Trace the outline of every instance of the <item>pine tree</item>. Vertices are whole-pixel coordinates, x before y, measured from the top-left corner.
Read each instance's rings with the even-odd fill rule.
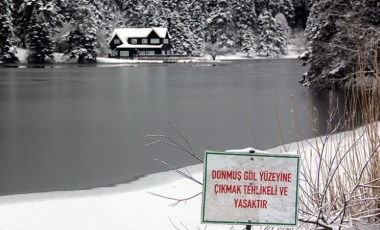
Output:
[[[274,17],[279,13],[281,13],[287,18],[289,26],[294,24],[294,9],[293,5],[292,0],[255,0],[256,10],[256,14],[259,15],[265,11],[269,11],[271,13],[272,17]]]
[[[142,27],[143,22],[141,16],[142,18],[142,13],[145,11],[144,6],[140,0],[124,0],[123,2],[121,11],[122,11],[124,15],[125,27]]]
[[[207,0],[206,6],[206,10],[208,13],[209,14],[215,10],[217,10],[214,8],[217,8],[219,0],[209,0],[208,2]]]
[[[256,41],[255,36],[252,30],[252,29],[249,28],[243,32],[242,41],[242,51],[246,53],[247,53],[247,57],[249,57],[249,54],[256,49]]]
[[[234,26],[232,21],[232,17],[231,10],[228,0],[218,0],[218,4],[211,13],[209,17],[206,21],[207,26],[207,41],[213,43],[217,43],[219,47],[223,49],[227,49],[235,45],[235,38],[236,34],[234,32]]]
[[[73,6],[75,4],[71,1],[63,0],[55,0],[55,4],[57,11],[58,15],[61,15],[63,23],[66,22],[70,21],[72,17],[73,13]]]
[[[144,10],[141,18],[140,19],[142,23],[143,27],[166,27],[167,25],[167,21],[168,15],[164,14],[163,11],[162,5],[158,4],[156,1],[150,0],[146,0],[144,3]],[[170,11],[169,14],[170,16]]]
[[[20,38],[21,44],[26,49],[26,39],[27,33],[31,24],[31,17],[34,15],[33,10],[36,9],[38,14],[42,13],[48,23],[48,29],[52,32],[58,31],[58,28],[62,26],[65,20],[65,16],[59,13],[64,13],[58,6],[56,0],[18,0],[16,5],[18,8],[16,12],[16,35]]]
[[[32,10],[32,14],[30,22],[30,26],[27,32],[26,39],[27,48],[29,49],[29,55],[27,59],[29,63],[44,63],[47,56],[52,60],[54,60],[53,54],[54,48],[54,44],[49,32],[48,23],[43,13],[38,11],[37,9]]]
[[[237,0],[232,2],[233,14],[233,20],[234,24],[238,30],[237,31],[238,36],[237,34],[239,44],[243,45],[243,35],[248,31],[252,31],[256,26],[257,21],[256,23],[257,18],[255,10],[255,6],[253,0]]]
[[[171,22],[170,33],[173,38],[171,39],[171,43],[173,47],[173,52],[175,53],[191,55],[195,53],[196,51],[196,43],[194,39],[193,35],[188,26],[184,24],[181,20],[179,15],[176,11],[172,13]]]
[[[12,0],[3,0],[0,4],[0,60],[4,62],[9,62],[13,63],[17,61],[18,60],[15,54],[16,54],[16,49],[14,46],[14,40],[13,25],[12,12],[13,4]]]
[[[190,20],[188,25],[190,30],[194,35],[194,39],[196,47],[196,54],[200,55],[203,51],[205,39],[205,31],[206,27],[205,18],[205,11],[204,13],[205,6],[202,2],[198,1],[194,1],[194,2],[190,4],[188,8],[189,10],[189,16]]]
[[[178,11],[178,1],[176,0],[162,0],[162,4],[163,8],[167,9],[170,12]]]
[[[99,54],[99,47],[97,35],[98,29],[96,22],[96,15],[94,15],[95,10],[94,6],[89,4],[88,0],[82,0],[76,3],[75,12],[74,17],[72,23],[72,30],[65,36],[65,40],[68,45],[68,50],[64,53],[68,56],[73,59],[77,59],[78,63],[89,63],[96,62],[96,59]]]
[[[286,17],[287,21],[290,26],[294,26],[295,24],[295,13],[293,4],[292,0],[281,0],[278,6],[278,10],[279,11],[275,12],[275,16],[276,15],[280,13],[284,15]]]
[[[197,36],[203,39],[204,39],[205,35],[205,26],[206,26],[205,22],[205,18],[204,5],[202,5],[202,3],[198,1],[194,1],[191,5],[190,3],[188,10],[189,10],[190,22],[189,26],[191,30]]]
[[[256,51],[258,53],[269,57],[278,56],[286,53],[286,47],[287,43],[284,31],[281,27],[276,21],[270,12],[265,10],[259,15],[258,22],[258,39]]]
[[[378,64],[376,60],[380,60],[380,49],[378,45],[380,38],[380,21],[379,16],[380,2],[373,0],[353,0],[349,3],[343,0],[337,0],[333,2],[325,0],[318,0],[313,3],[306,30],[308,41],[308,52],[302,57],[311,66],[305,76],[305,82],[308,86],[319,89],[327,87],[332,88],[343,87],[355,84],[359,77],[356,73],[358,63],[361,62],[362,68],[366,74],[366,82],[371,82],[376,75],[373,71]]]
[[[111,28],[112,23],[115,19],[116,6],[114,2],[109,0],[92,0],[92,2],[88,2],[93,6],[94,6],[95,11],[93,13],[95,16],[96,22],[95,20],[96,25],[100,28],[104,28],[107,33],[112,33]]]
[[[309,0],[293,0],[293,6],[295,14],[294,19],[294,21],[295,25],[293,26],[305,28],[306,26],[307,20],[309,13],[310,9],[309,4]]]

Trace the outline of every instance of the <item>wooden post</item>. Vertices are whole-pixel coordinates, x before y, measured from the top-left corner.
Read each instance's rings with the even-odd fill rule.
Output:
[[[246,225],[246,230],[251,230],[251,225]],[[248,152],[250,153],[255,153],[255,149],[254,151],[253,149]],[[250,159],[253,160],[253,158]]]

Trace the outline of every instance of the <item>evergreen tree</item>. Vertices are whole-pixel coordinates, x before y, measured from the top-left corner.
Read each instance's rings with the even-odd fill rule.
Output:
[[[140,0],[124,0],[123,2],[121,11],[122,11],[124,15],[125,27],[142,27],[143,22],[142,19],[142,12],[144,12],[144,6]]]
[[[163,8],[167,9],[170,13],[179,10],[177,9],[178,5],[178,1],[176,0],[162,0],[162,4]]]
[[[276,14],[275,15],[279,14],[279,13],[283,14],[286,18],[290,26],[294,26],[295,24],[295,13],[293,4],[292,0],[280,0],[279,3],[278,7],[278,11],[274,13]]]
[[[194,1],[194,2],[190,4],[188,8],[189,12],[190,19],[189,26],[191,30],[197,36],[203,39],[204,39],[205,35],[205,26],[206,26],[205,22],[205,18],[206,12],[204,12],[204,5],[199,1]]]
[[[214,8],[217,8],[219,0],[209,0],[208,2],[207,0],[206,6],[206,10],[208,13],[208,17],[209,15],[210,14],[216,9]]]
[[[253,0],[237,0],[232,2],[233,14],[233,20],[234,24],[237,29],[237,35],[239,44],[243,45],[243,35],[249,31],[253,30],[255,28],[257,16],[256,17],[255,6]]]
[[[177,2],[177,8],[176,10],[181,14],[183,13],[188,14],[189,12],[189,7],[191,6],[192,2],[193,1],[187,0],[181,0]]]
[[[197,52],[196,49],[196,43],[194,39],[193,35],[190,30],[189,27],[182,22],[178,13],[177,12],[173,12],[172,14],[170,31],[171,37],[172,35],[171,43],[173,47],[173,51],[174,53],[185,54],[191,55]]]
[[[188,25],[190,30],[194,35],[194,39],[196,46],[196,53],[200,55],[203,51],[205,39],[205,31],[206,27],[205,20],[205,12],[203,11],[205,8],[205,4],[204,4],[200,1],[194,1],[194,2],[190,4],[188,8],[189,10],[189,16],[190,20]]]
[[[173,48],[172,52],[180,54],[195,55],[200,54],[201,46],[197,37],[194,31],[191,30],[190,26],[192,23],[193,19],[190,15],[189,9],[188,8],[191,3],[187,0],[182,1],[172,0],[166,0],[162,2],[162,5],[155,5],[156,10],[156,14],[154,16],[150,16],[151,20],[156,20],[158,26],[167,27],[172,37],[171,42]]]
[[[278,56],[286,53],[286,47],[287,43],[286,39],[285,34],[279,23],[277,23],[270,12],[265,10],[259,15],[258,22],[258,39],[256,51],[258,53],[269,57]]]
[[[29,50],[28,63],[44,63],[47,56],[52,60],[54,59],[53,54],[54,48],[54,44],[49,32],[48,23],[43,13],[38,11],[37,9],[32,10],[32,14],[30,22],[30,26],[27,33],[26,38],[26,43]]]
[[[253,29],[248,29],[243,32],[242,41],[242,51],[248,54],[247,55],[249,58],[249,54],[255,50],[256,48],[256,41],[255,36],[252,30]]]
[[[293,2],[292,2],[295,14],[294,15],[294,26],[304,28],[306,27],[307,20],[309,13],[310,10],[309,5],[309,0],[293,0]]]
[[[42,13],[48,23],[48,29],[53,32],[57,32],[58,28],[62,26],[65,20],[65,16],[59,13],[64,13],[58,6],[56,0],[17,0],[16,21],[16,33],[20,39],[22,47],[26,48],[26,37],[28,32],[31,25],[31,17],[34,15],[33,10],[35,9],[38,14]]]
[[[4,0],[0,2],[0,60],[5,62],[9,62],[13,63],[17,61],[16,52],[16,50],[14,46],[14,42],[13,23],[12,12],[13,4],[12,0]]]
[[[78,63],[87,63],[96,62],[96,59],[99,53],[99,47],[97,35],[98,29],[96,22],[96,15],[94,15],[95,10],[94,6],[89,4],[88,0],[82,0],[76,3],[75,12],[74,17],[72,21],[72,30],[65,36],[65,40],[68,45],[68,50],[64,53],[68,56],[73,59],[77,59]]]
[[[95,11],[93,13],[95,16],[95,24],[100,28],[104,28],[107,33],[112,33],[111,28],[112,23],[115,19],[116,5],[113,0],[92,0],[89,4],[94,7]]]
[[[167,21],[168,15],[163,14],[163,10],[162,5],[158,4],[156,1],[150,0],[146,0],[144,3],[144,10],[141,18],[143,27],[167,27]],[[170,14],[171,16],[170,12],[166,12]]]
[[[279,13],[281,13],[287,18],[289,26],[294,24],[294,9],[293,5],[292,0],[255,0],[256,10],[256,14],[259,15],[265,11],[269,11],[271,13],[272,17],[274,17]]]
[[[379,46],[380,34],[380,23],[379,14],[380,2],[373,0],[353,0],[349,2],[342,0],[337,0],[333,2],[325,0],[318,0],[313,3],[306,30],[308,41],[309,50],[303,57],[310,66],[304,81],[308,86],[319,89],[327,87],[332,88],[342,87],[354,84],[358,81],[357,67],[359,62],[365,72],[366,82],[371,82],[377,76],[373,71],[380,57],[380,50]]]
[[[69,22],[71,20],[73,13],[73,7],[75,2],[71,1],[63,0],[55,0],[55,3],[58,15],[61,15],[63,23],[65,22]]]
[[[206,25],[207,31],[207,41],[213,43],[217,43],[220,48],[224,49],[232,48],[235,44],[235,38],[236,34],[234,32],[234,25],[232,21],[232,17],[231,10],[228,0],[218,0],[218,4],[211,13],[209,17],[206,21],[207,27]]]

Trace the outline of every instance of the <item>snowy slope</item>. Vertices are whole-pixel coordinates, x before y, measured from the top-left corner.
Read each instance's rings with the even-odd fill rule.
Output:
[[[152,195],[147,192],[179,197],[185,197],[201,190],[200,186],[180,178],[172,172],[166,172],[149,176],[131,184],[121,185],[114,188],[102,188],[85,191],[61,192],[0,197],[0,229],[14,230],[47,229],[61,230],[65,229],[76,230],[90,229],[94,230],[143,229],[167,230],[173,228],[169,218],[178,225],[182,223],[192,229],[200,225],[200,196],[190,201],[185,205],[179,205],[175,207],[168,206],[172,202]],[[196,177],[201,178],[201,165],[197,165],[188,168]],[[218,229],[210,227],[206,229]]]

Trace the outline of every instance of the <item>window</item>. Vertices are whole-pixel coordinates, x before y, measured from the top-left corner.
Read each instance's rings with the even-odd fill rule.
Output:
[[[140,50],[139,53],[140,56],[142,56],[155,55],[155,51],[153,50]]]
[[[147,50],[146,53],[146,55],[155,55],[155,51],[151,50]]]
[[[156,38],[152,38],[151,40],[150,38],[150,43],[153,44],[159,44],[160,43],[160,39]]]
[[[117,50],[113,50],[111,53],[111,56],[118,56],[118,51]]]
[[[125,57],[129,56],[129,51],[120,51],[120,56]]]
[[[137,39],[131,39],[131,44],[137,44]]]
[[[165,44],[169,44],[169,39],[165,38],[164,40],[163,38],[163,43]]]
[[[148,39],[142,39],[142,44],[148,44]]]
[[[114,39],[114,44],[117,44],[115,45],[120,44],[120,40],[118,39]]]

